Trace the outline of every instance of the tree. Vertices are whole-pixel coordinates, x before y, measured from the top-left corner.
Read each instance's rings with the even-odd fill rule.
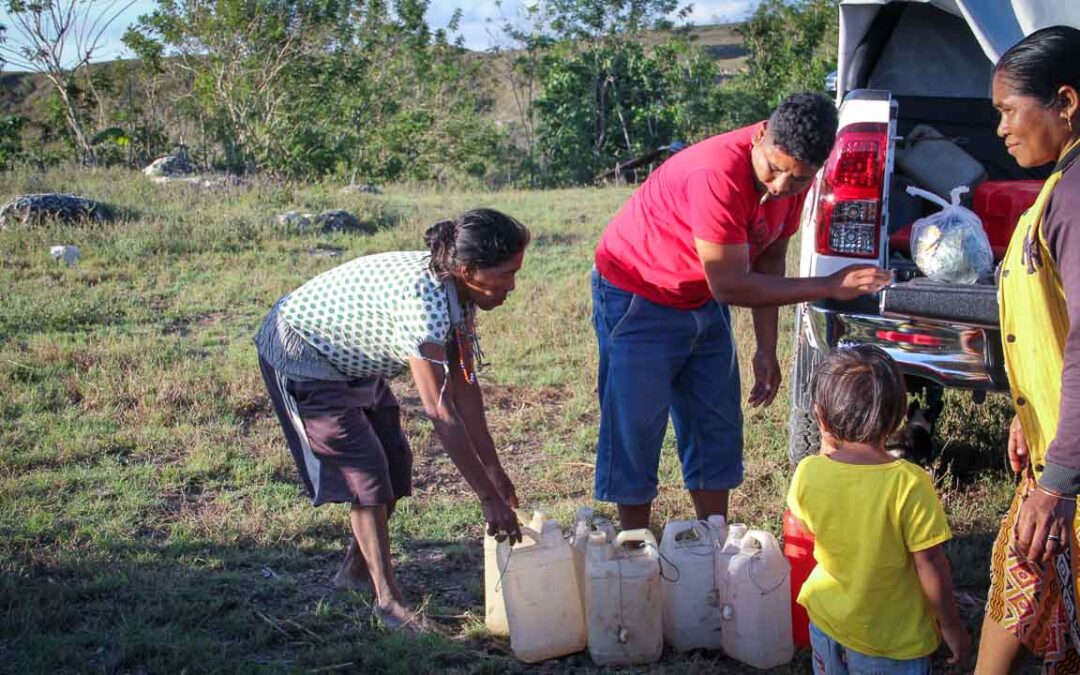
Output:
[[[799,91],[823,91],[826,74],[836,69],[839,22],[839,0],[763,0],[747,21],[737,28],[748,53],[746,70],[738,75],[726,94],[727,123],[731,126],[747,124],[765,117],[789,94]]]
[[[80,78],[92,95],[95,89],[89,66],[100,48],[103,35],[118,18],[134,4],[135,0],[6,0],[5,5],[16,38],[15,45],[8,42],[0,43],[0,51],[9,63],[44,75],[52,85],[62,104],[65,120],[73,137],[80,159],[87,164],[95,163],[95,151],[77,100]]]
[[[287,85],[293,70],[305,67],[307,60],[320,58],[349,42],[350,16],[359,3],[333,0],[159,0],[157,10],[139,20],[125,37],[125,43],[148,62],[180,71],[178,79],[186,75],[193,85],[190,94],[224,149],[229,168],[252,171],[266,166],[284,129],[291,93]],[[167,50],[172,58],[161,58]]]
[[[222,152],[224,167],[239,171],[262,171],[299,178],[314,178],[329,174],[378,180],[446,180],[483,175],[496,159],[500,138],[493,124],[482,115],[486,104],[475,69],[460,46],[450,42],[449,34],[456,31],[457,16],[446,29],[432,30],[425,19],[428,0],[159,0],[158,8],[130,30],[124,41],[148,64],[176,73],[173,79],[191,82],[182,102]]]
[[[716,66],[669,17],[684,19],[689,8],[680,8],[677,0],[546,0],[530,6],[523,29],[506,20],[502,31],[518,49],[513,65],[511,85],[521,92],[517,99],[529,105],[521,114],[528,161],[550,184],[590,183],[599,171],[678,139],[694,138],[710,125],[718,80]]]

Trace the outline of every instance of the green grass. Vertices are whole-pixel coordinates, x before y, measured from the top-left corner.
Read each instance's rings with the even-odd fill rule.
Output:
[[[505,307],[482,317],[480,331],[491,365],[483,374],[493,435],[527,506],[544,506],[565,520],[581,503],[590,503],[597,414],[593,391],[596,359],[587,290],[592,248],[605,223],[631,192],[626,188],[466,193],[392,187],[382,196],[340,194],[334,186],[262,183],[221,191],[154,185],[135,172],[87,171],[3,175],[2,194],[55,190],[82,193],[121,208],[125,218],[110,225],[14,227],[0,233],[0,627],[0,670],[12,672],[240,672],[489,673],[519,670],[505,643],[487,638],[482,629],[481,511],[436,445],[408,380],[395,381],[416,455],[416,496],[403,502],[391,526],[397,566],[408,598],[436,615],[450,637],[411,641],[380,630],[366,595],[333,593],[328,584],[347,542],[344,507],[312,508],[302,493],[258,374],[251,335],[273,300],[312,276],[357,255],[419,245],[426,225],[474,206],[499,207],[528,224],[535,235],[515,293]],[[1013,486],[1001,462],[1008,403],[998,397],[977,408],[963,394],[950,395],[940,431],[944,458],[934,469],[957,539],[949,546],[960,590],[975,600],[969,618],[975,627],[987,580],[989,545]],[[777,532],[789,473],[786,456],[787,391],[770,408],[746,414],[746,482],[733,496],[734,517]],[[273,216],[288,209],[346,208],[381,228],[374,236],[297,234],[281,231]],[[656,524],[692,513],[669,440],[662,465]],[[649,672],[744,672],[717,655],[669,656]],[[744,371],[754,346],[749,313],[739,310],[735,318]],[[48,257],[49,245],[79,244],[84,258],[69,270]],[[549,672],[595,672],[586,655],[557,661]],[[782,311],[781,358],[790,365],[791,310]]]

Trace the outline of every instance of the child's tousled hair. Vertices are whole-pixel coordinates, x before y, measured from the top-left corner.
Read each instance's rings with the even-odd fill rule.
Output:
[[[898,429],[906,417],[907,405],[906,390],[902,375],[894,360],[880,348],[870,345],[858,345],[836,349],[829,353],[814,371],[810,384],[812,405],[822,427],[840,442],[875,443],[882,442]]]

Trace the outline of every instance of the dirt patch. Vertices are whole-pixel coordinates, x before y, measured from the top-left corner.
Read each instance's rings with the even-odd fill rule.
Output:
[[[395,563],[395,573],[407,596],[417,602],[426,597],[431,618],[456,625],[472,616],[483,616],[483,554],[481,539],[477,536],[461,542],[415,540],[407,542],[401,560]]]
[[[217,495],[216,491],[204,491],[197,486],[187,490],[165,490],[161,496],[162,522],[168,522],[201,515],[215,506]]]
[[[502,463],[512,480],[519,481],[529,467],[548,460],[542,449],[542,436],[521,431],[541,424],[546,420],[561,414],[561,409],[569,395],[565,389],[556,387],[530,387],[507,385],[482,385],[489,429],[494,440]],[[410,434],[410,440],[414,456],[413,479],[414,493],[433,495],[470,496],[471,491],[432,433],[417,392],[412,382],[402,380],[395,384],[395,392],[402,407],[403,420],[407,428],[419,429],[420,433]]]
[[[191,333],[193,328],[211,328],[217,326],[233,316],[226,312],[209,312],[211,313],[200,314],[171,322],[164,327],[163,333],[167,335],[174,334],[185,337]]]

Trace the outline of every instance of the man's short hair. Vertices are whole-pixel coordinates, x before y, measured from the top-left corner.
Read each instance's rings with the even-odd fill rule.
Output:
[[[822,427],[840,441],[863,443],[883,442],[904,423],[907,409],[907,396],[902,374],[894,360],[880,348],[872,345],[856,345],[837,349],[827,355],[814,371],[811,381],[811,398],[815,412]]]
[[[812,93],[796,93],[785,99],[771,114],[768,121],[768,128],[771,133],[773,142],[779,149],[800,162],[819,167],[826,161],[834,143],[838,125],[838,114],[835,104],[823,95]]]

